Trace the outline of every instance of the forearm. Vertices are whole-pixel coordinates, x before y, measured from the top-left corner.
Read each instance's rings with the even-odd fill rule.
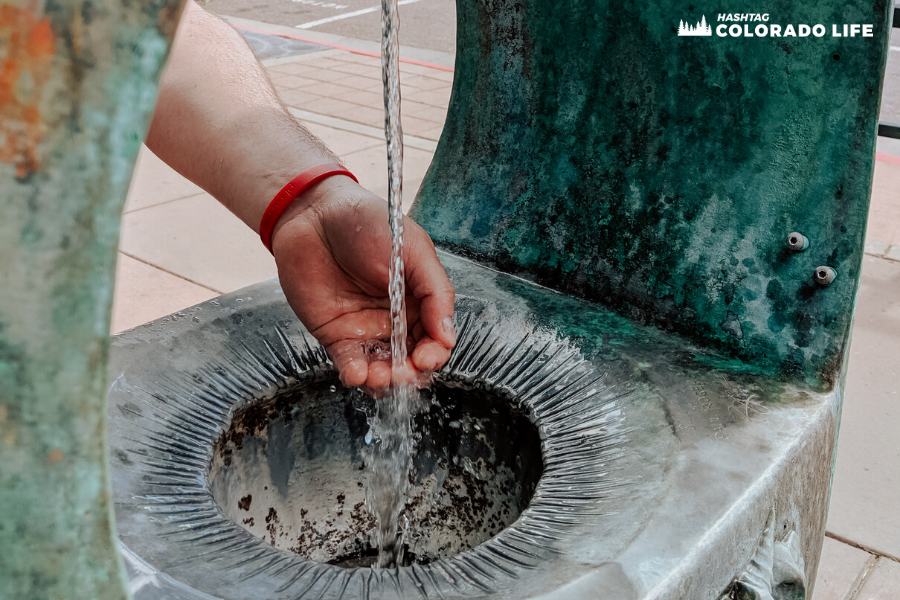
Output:
[[[181,174],[211,194],[255,230],[268,203],[285,184],[302,171],[324,162],[336,162],[336,158],[287,111],[275,92],[265,72],[242,37],[227,23],[188,0],[168,64],[162,78],[157,106],[146,143],[154,153]]]

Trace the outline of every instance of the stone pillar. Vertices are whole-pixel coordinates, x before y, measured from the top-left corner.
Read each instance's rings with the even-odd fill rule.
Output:
[[[116,545],[106,457],[106,370],[113,282],[121,212],[136,156],[152,115],[159,79],[181,11],[181,0],[114,1],[82,0],[15,0],[0,4],[0,598],[16,599],[115,600],[128,598]]]

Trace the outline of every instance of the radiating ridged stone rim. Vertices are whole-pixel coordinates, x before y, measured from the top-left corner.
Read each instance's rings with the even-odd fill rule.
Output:
[[[512,525],[481,545],[450,558],[399,569],[349,569],[318,563],[270,546],[224,516],[209,490],[208,479],[213,445],[230,426],[234,413],[248,403],[268,400],[295,386],[335,375],[325,352],[304,331],[286,332],[277,327],[258,353],[243,343],[228,356],[191,372],[167,377],[150,390],[122,384],[119,390],[146,407],[132,415],[140,425],[127,438],[128,452],[143,478],[142,492],[135,500],[149,516],[141,535],[158,536],[190,558],[163,571],[190,585],[194,569],[214,570],[221,584],[196,590],[231,598],[234,584],[251,584],[260,591],[271,590],[280,598],[356,598],[482,596],[495,592],[504,582],[566,551],[564,539],[575,527],[603,517],[602,506],[624,483],[610,474],[626,435],[617,401],[619,391],[604,383],[604,376],[569,343],[544,330],[502,317],[491,305],[463,297],[457,301],[456,322],[458,341],[451,359],[435,377],[449,384],[464,383],[501,396],[522,408],[539,430],[544,470],[529,505]]]

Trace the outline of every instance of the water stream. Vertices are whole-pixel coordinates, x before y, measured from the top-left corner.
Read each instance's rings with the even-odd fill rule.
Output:
[[[377,401],[377,412],[370,424],[377,440],[374,450],[373,475],[369,492],[371,506],[377,520],[376,535],[378,546],[377,567],[391,567],[403,564],[403,530],[399,525],[399,515],[407,499],[413,445],[410,415],[410,402],[418,396],[412,386],[395,383],[391,387],[390,393]],[[385,132],[387,144],[389,186],[388,191],[389,215],[392,238],[389,291],[392,323],[391,346],[392,372],[396,375],[405,364],[407,356],[407,324],[405,300],[405,276],[403,254],[402,170],[403,146],[400,110],[398,16],[398,0],[382,0],[382,63],[385,109]]]

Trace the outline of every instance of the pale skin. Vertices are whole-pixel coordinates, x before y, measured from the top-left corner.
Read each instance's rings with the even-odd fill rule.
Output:
[[[260,220],[269,202],[288,181],[313,166],[340,161],[283,106],[265,72],[244,40],[231,26],[188,0],[161,84],[158,103],[146,142],[151,150],[174,169],[212,195],[258,233]],[[386,202],[345,176],[333,176],[313,186],[295,199],[276,225],[272,240],[279,278],[287,300],[303,324],[327,350],[346,386],[362,386],[374,394],[382,393],[392,381],[390,362],[366,356],[366,340],[388,340],[391,332],[388,291],[390,235]],[[447,361],[456,339],[452,324],[454,292],[425,231],[406,218],[404,232],[410,357],[403,373],[394,375],[410,381],[438,369]]]

